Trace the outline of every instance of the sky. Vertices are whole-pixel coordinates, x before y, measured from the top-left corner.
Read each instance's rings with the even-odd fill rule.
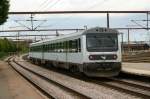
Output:
[[[133,10],[138,11],[138,10],[142,11],[146,11],[150,10],[150,0],[10,0],[10,12],[25,11],[59,11],[76,10],[80,11],[81,10],[90,11],[94,10],[103,11],[113,11],[111,10],[118,11],[124,11],[129,10],[127,11]],[[66,15],[35,15],[34,18],[37,19],[48,20],[42,25],[46,28],[82,28],[86,24],[89,28],[97,26],[106,27],[106,15],[104,14],[78,14],[76,15],[68,14]],[[110,26],[113,27],[126,27],[129,25],[136,25],[130,21],[133,19],[138,19],[136,20],[146,19],[146,15],[144,14],[111,14],[110,21]],[[30,16],[20,16],[22,15],[17,16],[11,15],[6,23],[2,26],[0,26],[0,29],[15,29],[13,27],[18,26],[20,25],[13,21],[16,20],[25,20],[29,19]],[[140,31],[134,31],[136,30],[132,31],[131,32],[130,37],[132,41],[149,40],[148,31],[144,30]],[[26,25],[26,26],[30,27],[30,22],[21,22],[21,23]],[[120,32],[124,32],[124,37],[126,41],[127,39],[127,31],[122,31]],[[35,28],[39,24],[41,23],[39,22],[35,22]],[[140,24],[145,25],[145,22],[140,22]],[[23,29],[23,27],[19,27],[16,29]],[[6,34],[10,35],[10,32]],[[2,34],[1,32],[0,35]]]
[[[150,0],[10,0],[10,11],[42,11],[49,10],[47,11],[54,10],[86,10],[149,10],[150,8],[149,3],[150,5]]]

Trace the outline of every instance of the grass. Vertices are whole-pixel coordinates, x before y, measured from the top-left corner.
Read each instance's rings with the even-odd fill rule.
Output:
[[[11,53],[7,52],[0,52],[0,60],[3,60],[7,57],[11,55]],[[24,54],[29,52],[27,51],[23,51],[19,52],[19,54]]]
[[[8,55],[9,57],[9,53],[5,52],[0,52],[0,60],[2,60],[6,58]]]

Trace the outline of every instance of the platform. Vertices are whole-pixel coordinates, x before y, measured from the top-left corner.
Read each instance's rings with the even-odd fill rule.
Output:
[[[124,62],[122,65],[122,72],[125,72],[126,73],[139,75],[146,76],[150,77],[150,63],[132,63]]]
[[[26,80],[21,76],[14,70],[9,66],[8,65],[6,62],[0,61],[0,99],[44,99],[44,96],[41,96],[43,95]]]

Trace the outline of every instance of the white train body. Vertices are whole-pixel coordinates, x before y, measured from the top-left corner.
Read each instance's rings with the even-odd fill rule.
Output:
[[[119,34],[116,30],[112,29],[102,28],[97,27],[90,29],[71,34],[65,35],[47,40],[34,43],[33,42],[30,46],[29,58],[33,61],[35,61],[53,64],[54,66],[78,71],[82,72],[89,76],[106,77],[108,77],[118,75],[121,69],[121,45],[118,38]]]

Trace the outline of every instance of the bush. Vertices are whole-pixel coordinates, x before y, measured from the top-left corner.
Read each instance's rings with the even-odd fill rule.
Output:
[[[2,59],[9,55],[8,53],[4,52],[0,52],[0,59]]]
[[[3,38],[5,39],[0,39],[0,58],[1,58],[5,56],[9,56],[7,55],[12,54],[17,52],[21,53],[25,53],[28,52],[28,44],[24,43],[23,41],[21,44],[21,42],[17,45],[15,42],[11,41],[7,40],[9,39]]]
[[[0,25],[2,25],[5,21],[6,23],[6,21],[8,17],[9,5],[9,1],[7,0],[0,0]]]

